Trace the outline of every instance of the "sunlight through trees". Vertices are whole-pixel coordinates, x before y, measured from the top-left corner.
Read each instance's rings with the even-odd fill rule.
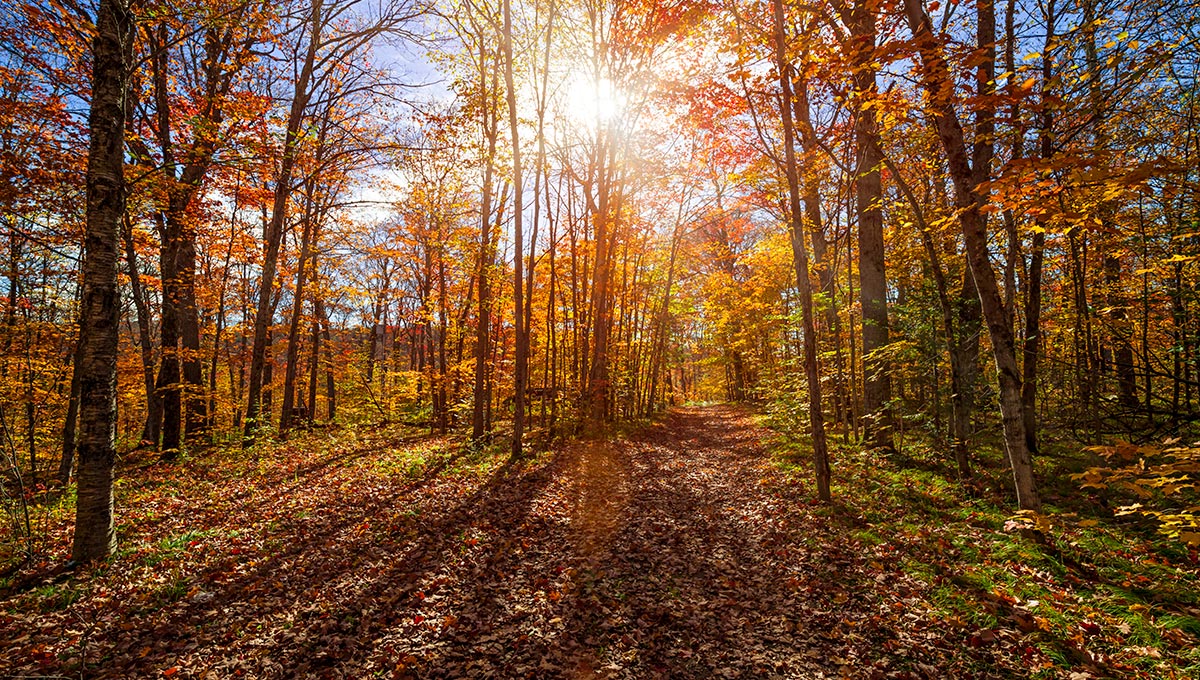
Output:
[[[437,433],[463,433],[477,448],[508,441],[515,458],[570,436],[596,436],[683,403],[735,401],[757,404],[784,428],[808,438],[821,500],[838,472],[827,441],[854,442],[894,457],[919,442],[971,485],[980,450],[1003,450],[1020,510],[1041,509],[1037,460],[1048,448],[1194,436],[1200,405],[1200,207],[1196,173],[1197,12],[1172,0],[1011,0],[1007,3],[712,1],[443,0],[427,2],[136,0],[125,6],[14,4],[0,17],[0,159],[4,286],[0,327],[0,412],[9,486],[79,482],[79,559],[103,556],[114,451],[155,450],[165,462],[215,444],[253,447],[304,428],[401,422]]]

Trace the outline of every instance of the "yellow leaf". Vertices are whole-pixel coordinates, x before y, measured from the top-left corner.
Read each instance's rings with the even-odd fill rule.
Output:
[[[1141,503],[1136,503],[1128,506],[1123,506],[1117,509],[1114,514],[1117,516],[1123,516],[1136,513],[1143,507]]]

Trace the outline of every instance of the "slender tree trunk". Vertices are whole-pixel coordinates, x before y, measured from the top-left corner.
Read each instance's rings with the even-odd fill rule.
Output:
[[[603,431],[607,416],[609,393],[609,333],[611,325],[610,258],[610,231],[609,196],[606,183],[597,202],[597,209],[593,216],[596,224],[594,234],[595,260],[590,299],[591,331],[592,345],[588,356],[587,401],[587,426],[590,434],[597,434]]]
[[[795,271],[801,301],[804,331],[805,367],[809,400],[809,414],[816,482],[819,498],[825,502],[831,501],[831,476],[822,408],[821,388],[817,363],[817,354],[812,292],[807,251],[804,235],[803,209],[800,196],[799,175],[795,155],[795,137],[792,118],[791,65],[787,59],[783,0],[773,0],[774,24],[774,54],[782,91],[780,110],[784,131],[785,171],[788,187],[790,222],[790,238],[793,250]]]
[[[488,95],[489,101],[482,106],[482,130],[487,139],[488,147],[484,171],[480,223],[480,249],[478,269],[478,304],[476,338],[472,425],[472,441],[482,441],[488,431],[490,392],[488,382],[488,362],[490,338],[491,294],[490,277],[495,258],[491,228],[491,215],[493,195],[493,182],[498,130],[498,113],[492,103],[492,98]],[[479,72],[485,95],[488,91],[487,83],[488,73],[486,62],[487,56],[482,49],[479,54]],[[491,74],[492,85],[491,91],[495,92],[498,64],[494,62]]]
[[[675,278],[678,253],[684,230],[684,221],[681,214],[677,214],[676,222],[672,231],[671,248],[668,263],[667,278],[661,302],[655,320],[653,335],[654,347],[651,352],[650,383],[648,394],[648,407],[653,412],[659,374],[667,365],[665,355],[667,337],[669,333],[670,303]]]
[[[959,461],[960,472],[964,471],[973,430],[971,418],[975,408],[977,386],[980,370],[980,337],[982,330],[982,312],[979,300],[979,294],[975,284],[975,275],[967,263],[963,271],[958,293],[953,302],[957,320],[950,350],[955,394],[954,399],[957,409],[954,418],[956,457]]]
[[[197,441],[207,430],[206,398],[203,384],[199,315],[195,292],[196,251],[195,246],[196,235],[194,229],[188,229],[180,244],[178,274],[180,282],[181,302],[179,311],[180,337],[182,348],[182,370],[185,413],[185,439],[190,442]]]
[[[513,436],[511,454],[514,458],[522,457],[529,342],[524,306],[524,240],[523,231],[524,195],[516,93],[513,72],[512,21],[510,0],[503,0],[503,46],[505,58],[505,81],[511,144],[514,199],[514,253],[513,260],[515,356],[513,414]]]
[[[850,10],[847,22],[851,32],[850,52],[853,65],[853,79],[856,101],[860,102],[855,115],[856,173],[855,179],[859,236],[859,282],[862,313],[863,397],[865,438],[870,448],[894,449],[892,431],[890,363],[883,355],[889,342],[889,330],[882,205],[882,158],[875,106],[878,97],[875,64],[876,23],[873,4],[857,2]]]
[[[268,334],[273,316],[273,298],[276,272],[285,223],[292,176],[301,137],[301,127],[310,96],[310,83],[313,77],[315,58],[321,42],[323,0],[312,0],[309,19],[308,42],[302,67],[295,86],[287,123],[282,157],[275,184],[271,217],[265,233],[264,253],[258,303],[254,323],[254,332],[244,436],[244,445],[253,444],[257,430],[262,424],[262,396],[264,388]]]
[[[268,425],[272,422],[273,410],[273,376],[275,366],[273,348],[273,337],[274,333],[273,329],[268,329],[264,352],[264,364],[261,395],[261,417],[264,425]]]
[[[1006,448],[1016,487],[1018,503],[1022,509],[1040,511],[1041,506],[1025,436],[1023,404],[1021,398],[1021,380],[1016,360],[1012,322],[1006,312],[989,256],[987,226],[979,209],[985,202],[979,194],[975,174],[972,170],[962,128],[954,108],[953,80],[947,63],[933,34],[930,20],[918,0],[904,0],[906,16],[919,50],[922,83],[928,93],[927,108],[934,122],[947,158],[950,175],[954,184],[956,206],[966,246],[967,257],[979,295],[981,307],[988,326],[998,378]]]
[[[96,15],[92,67],[92,99],[89,120],[90,141],[88,153],[86,227],[81,326],[80,377],[81,391],[78,448],[79,464],[75,530],[71,557],[78,563],[107,558],[115,546],[112,487],[117,413],[117,359],[120,304],[118,281],[118,230],[125,211],[124,136],[135,20],[124,0],[101,0]]]
[[[829,256],[829,243],[821,210],[820,184],[813,171],[805,172],[801,181],[801,187],[805,218],[813,246],[813,263],[818,275],[822,292],[826,301],[824,319],[827,333],[832,341],[836,368],[834,404],[835,420],[844,423],[848,422],[848,415],[844,413],[848,397],[844,380],[845,367],[842,349],[841,328],[838,299],[836,293],[836,261]],[[809,96],[808,77],[797,73],[795,111],[800,141],[807,163],[815,162],[820,150],[816,130],[812,123]]]
[[[237,229],[236,218],[238,210],[238,189],[234,189],[234,204],[230,219],[229,243],[226,253],[220,282],[216,298],[216,322],[214,332],[212,353],[210,359],[208,377],[209,381],[207,398],[208,404],[205,414],[207,419],[207,426],[211,429],[215,424],[217,407],[216,403],[217,391],[217,378],[221,348],[226,322],[226,295],[230,274]]]
[[[180,381],[179,315],[181,302],[180,281],[178,276],[179,250],[183,237],[180,231],[184,223],[182,208],[178,213],[175,206],[178,178],[178,165],[174,149],[169,86],[168,47],[172,40],[167,22],[162,22],[146,31],[155,110],[155,130],[162,159],[162,168],[168,189],[165,205],[159,206],[154,215],[160,242],[159,269],[162,288],[160,322],[161,357],[155,388],[161,408],[161,450],[163,460],[173,460],[178,454],[183,432]]]
[[[1040,222],[1031,239],[1029,266],[1025,278],[1025,336],[1022,350],[1024,357],[1022,368],[1022,398],[1026,445],[1031,455],[1038,455],[1038,425],[1036,415],[1038,372],[1041,338],[1042,275],[1045,245],[1045,224]],[[1042,111],[1039,124],[1040,150],[1043,160],[1049,159],[1053,154],[1052,137],[1052,112],[1046,99],[1049,92],[1049,51],[1044,52]],[[1054,2],[1050,0],[1048,6],[1052,17]],[[1053,22],[1049,30],[1053,35]]]
[[[321,218],[314,200],[315,186],[315,178],[308,178],[306,190],[307,197],[303,222],[300,249],[287,343],[285,351],[285,375],[283,388],[282,407],[279,427],[281,434],[286,432],[292,425],[295,407],[295,387],[297,376],[300,340],[299,335],[300,327],[303,316],[303,303],[309,276],[309,261],[312,256],[312,246],[316,238],[317,223]],[[319,166],[321,155],[318,151],[317,160]]]
[[[438,321],[437,344],[438,371],[436,392],[440,406],[437,413],[436,421],[437,431],[443,435],[447,432],[450,425],[449,402],[449,384],[447,343],[448,325],[447,275],[445,259],[446,239],[439,222],[438,257]]]
[[[314,303],[317,322],[320,326],[325,352],[326,388],[325,392],[326,400],[326,419],[331,422],[336,418],[336,383],[334,373],[334,362],[332,337],[329,320],[326,311],[325,302],[323,296],[317,295]]]
[[[1038,369],[1040,355],[1041,335],[1042,276],[1045,245],[1045,232],[1048,226],[1043,220],[1039,220],[1031,240],[1029,269],[1026,276],[1025,329],[1022,396],[1028,450],[1035,456],[1038,452],[1038,424],[1036,416]],[[1046,35],[1043,43],[1038,128],[1039,153],[1042,161],[1048,161],[1054,156],[1053,139],[1054,113],[1052,68],[1055,51],[1057,13],[1055,0],[1048,0],[1045,9]]]
[[[62,452],[57,479],[64,486],[69,482],[74,463],[77,442],[76,437],[82,376],[80,365],[84,348],[82,342],[82,324],[80,324],[80,334],[73,353],[72,374],[67,412],[64,419]],[[150,387],[152,393],[152,383]]]
[[[307,410],[310,420],[315,421],[317,412],[316,407],[317,388],[321,362],[320,356],[322,339],[320,320],[314,319],[311,325],[311,354],[309,360],[309,367],[307,399]],[[314,271],[316,263],[314,259]]]
[[[950,366],[953,453],[960,478],[965,480],[971,476],[968,445],[970,436],[971,386],[967,384],[974,379],[973,370],[965,367],[964,362],[974,362],[975,358],[967,350],[971,347],[978,348],[978,341],[969,342],[964,340],[963,324],[956,324],[956,306],[950,292],[945,270],[939,250],[933,239],[933,232],[913,191],[895,166],[885,156],[884,160],[901,190],[910,204],[928,262],[928,270],[933,277],[938,297]],[[963,319],[961,310],[967,298],[966,287],[973,279],[969,271],[964,271],[964,292],[960,294],[958,302],[958,320]],[[969,294],[977,301],[977,294],[972,287]]]
[[[162,409],[161,440],[162,456],[164,460],[172,460],[177,456],[182,437],[180,383],[178,306],[177,293],[173,283],[176,279],[176,263],[177,239],[169,233],[169,224],[161,214],[156,215],[163,246],[160,255],[160,277],[164,281],[161,302],[160,325],[160,343],[161,349],[160,364],[155,386]]]
[[[1009,316],[1016,321],[1015,303],[1019,282],[1023,289],[1026,272],[1021,237],[1016,216],[1012,208],[1006,208],[1002,214],[1008,239],[1008,250],[1005,262],[1005,303]],[[1019,92],[1019,84],[1015,78],[1008,78],[1006,84],[1006,94],[1010,99],[1008,111],[1008,122],[1010,138],[1010,162],[1019,161],[1024,154],[1024,143],[1026,132],[1021,109],[1022,98]],[[1006,0],[1004,51],[1004,71],[1016,74],[1015,52],[1018,40],[1015,23],[1017,9],[1016,0]],[[1050,0],[1048,18],[1053,16],[1053,0]],[[1048,25],[1047,38],[1053,37],[1053,26]],[[1047,59],[1048,49],[1042,51],[1043,59]]]
[[[151,442],[153,446],[158,446],[162,417],[162,403],[159,395],[155,388],[155,375],[151,329],[150,306],[143,286],[132,235],[132,223],[125,219],[124,242],[126,262],[130,280],[131,293],[137,315],[140,354],[142,362],[146,407],[146,417],[141,438],[143,442]]]

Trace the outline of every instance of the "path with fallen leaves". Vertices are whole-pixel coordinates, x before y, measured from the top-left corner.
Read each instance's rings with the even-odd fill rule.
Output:
[[[0,619],[0,633],[12,641],[0,655],[0,666],[29,674],[95,677],[262,678],[699,678],[936,677],[947,653],[943,634],[903,608],[913,583],[887,563],[888,554],[861,550],[825,535],[829,513],[814,513],[804,489],[772,465],[762,445],[768,435],[743,409],[715,407],[679,410],[624,439],[576,443],[536,461],[458,472],[452,455],[416,481],[378,474],[371,461],[381,445],[371,442],[251,484],[240,477],[188,480],[126,540],[150,544],[161,536],[199,523],[209,527],[167,561],[136,567],[137,550],[117,559],[107,570],[79,576],[70,602],[57,611],[20,613],[19,598]],[[215,468],[196,465],[197,477]]]
[[[788,512],[783,502],[765,489],[775,475],[759,440],[768,435],[743,411],[730,408],[675,410],[662,422],[623,440],[578,442],[545,467],[499,482],[462,529],[470,548],[412,584],[399,625],[372,642],[370,660],[399,662],[399,671],[418,677],[549,677],[582,678],[835,677],[849,661],[824,639],[837,627],[832,614],[813,610],[816,600],[801,586],[778,543],[777,525]],[[363,672],[375,668],[374,661],[365,662]]]

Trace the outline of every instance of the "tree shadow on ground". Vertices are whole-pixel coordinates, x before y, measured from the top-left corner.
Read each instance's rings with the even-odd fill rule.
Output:
[[[658,678],[944,677],[994,661],[983,677],[1015,677],[1019,670],[1002,664],[1000,651],[969,649],[969,632],[937,620],[919,604],[928,601],[929,584],[906,572],[905,559],[937,559],[934,536],[906,546],[896,537],[864,542],[869,527],[850,505],[816,506],[804,486],[793,484],[766,456],[761,442],[769,436],[741,409],[722,407],[679,411],[621,441],[577,443],[535,461],[509,462],[482,476],[448,474],[466,452],[438,456],[416,478],[381,483],[351,467],[380,447],[377,441],[294,470],[273,471],[272,493],[240,499],[237,512],[277,517],[254,525],[260,545],[248,554],[213,558],[198,574],[185,574],[183,591],[124,620],[106,616],[103,602],[90,603],[76,614],[95,618],[84,672],[97,677],[152,677],[178,666],[179,677]],[[912,523],[950,522],[946,509],[929,500],[914,505]],[[289,513],[294,500],[310,495],[303,517]],[[963,589],[985,607],[988,593]]]
[[[112,653],[149,647],[176,649],[189,667],[209,668],[220,677],[237,674],[265,677],[326,676],[347,661],[366,656],[378,632],[417,618],[407,612],[418,607],[423,583],[455,560],[463,532],[483,517],[503,515],[507,522],[520,522],[521,501],[551,478],[547,468],[529,470],[509,464],[498,468],[488,479],[461,498],[449,498],[444,506],[424,508],[419,515],[404,512],[405,494],[363,497],[362,502],[338,503],[327,516],[317,513],[287,528],[284,541],[260,561],[243,565],[217,564],[197,579],[200,591],[169,609],[153,629],[141,630],[131,637],[118,635]],[[454,459],[448,456],[406,492],[432,483]],[[156,669],[133,660],[119,671],[120,676],[154,674]],[[105,663],[96,668],[103,675]],[[503,504],[505,513],[495,512]]]

